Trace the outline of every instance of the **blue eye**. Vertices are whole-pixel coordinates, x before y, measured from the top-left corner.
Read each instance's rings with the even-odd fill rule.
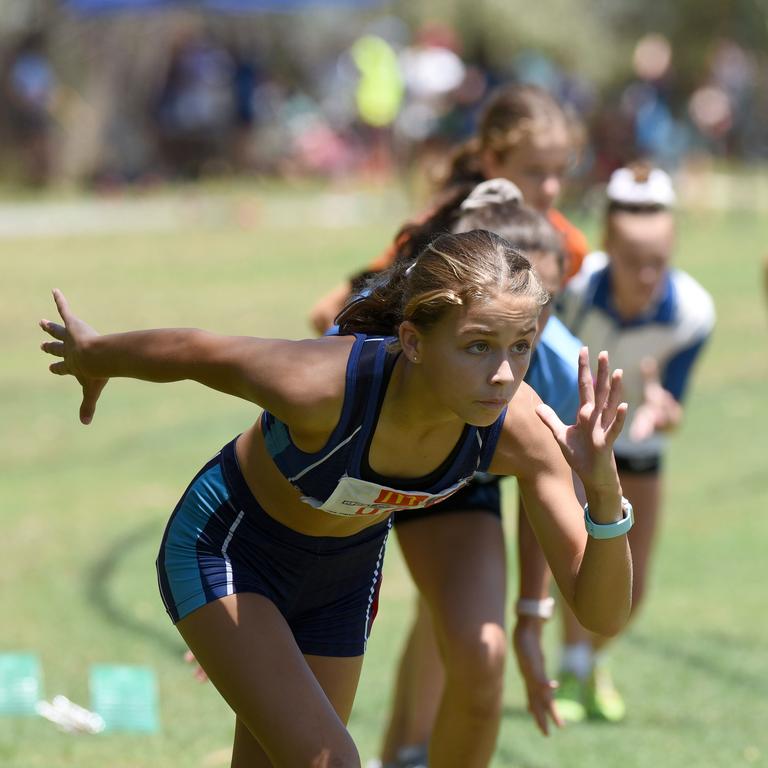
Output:
[[[513,347],[514,351],[518,354],[527,354],[531,349],[531,344],[527,341],[518,341]]]
[[[486,352],[490,349],[489,345],[485,342],[475,342],[467,347],[467,351],[473,354],[482,354]]]

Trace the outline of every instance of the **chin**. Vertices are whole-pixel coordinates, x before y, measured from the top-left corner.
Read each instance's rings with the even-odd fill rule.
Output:
[[[471,414],[466,417],[465,420],[468,424],[478,427],[487,427],[493,424],[499,417],[503,411],[501,407],[497,409],[473,409]]]

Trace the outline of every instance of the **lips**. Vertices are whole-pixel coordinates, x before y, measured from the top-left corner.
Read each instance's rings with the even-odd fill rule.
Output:
[[[482,400],[476,401],[481,405],[491,408],[500,408],[505,406],[508,404],[508,400],[504,399],[490,399],[486,400]]]

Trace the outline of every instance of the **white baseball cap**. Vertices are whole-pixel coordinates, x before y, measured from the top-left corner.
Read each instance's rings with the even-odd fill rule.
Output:
[[[670,176],[663,170],[656,168],[648,170],[638,168],[624,167],[613,172],[608,183],[606,192],[608,201],[628,205],[673,207],[676,201],[676,197]]]

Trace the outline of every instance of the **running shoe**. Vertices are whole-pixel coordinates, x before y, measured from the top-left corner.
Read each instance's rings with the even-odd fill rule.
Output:
[[[586,686],[585,704],[587,715],[590,719],[614,723],[620,722],[626,718],[626,706],[622,697],[615,687],[612,677],[604,665],[595,665]]]
[[[563,671],[558,677],[559,685],[554,694],[555,703],[560,717],[567,723],[576,723],[584,721],[587,716],[587,710],[585,705],[586,693],[586,682],[582,680],[572,673]]]

